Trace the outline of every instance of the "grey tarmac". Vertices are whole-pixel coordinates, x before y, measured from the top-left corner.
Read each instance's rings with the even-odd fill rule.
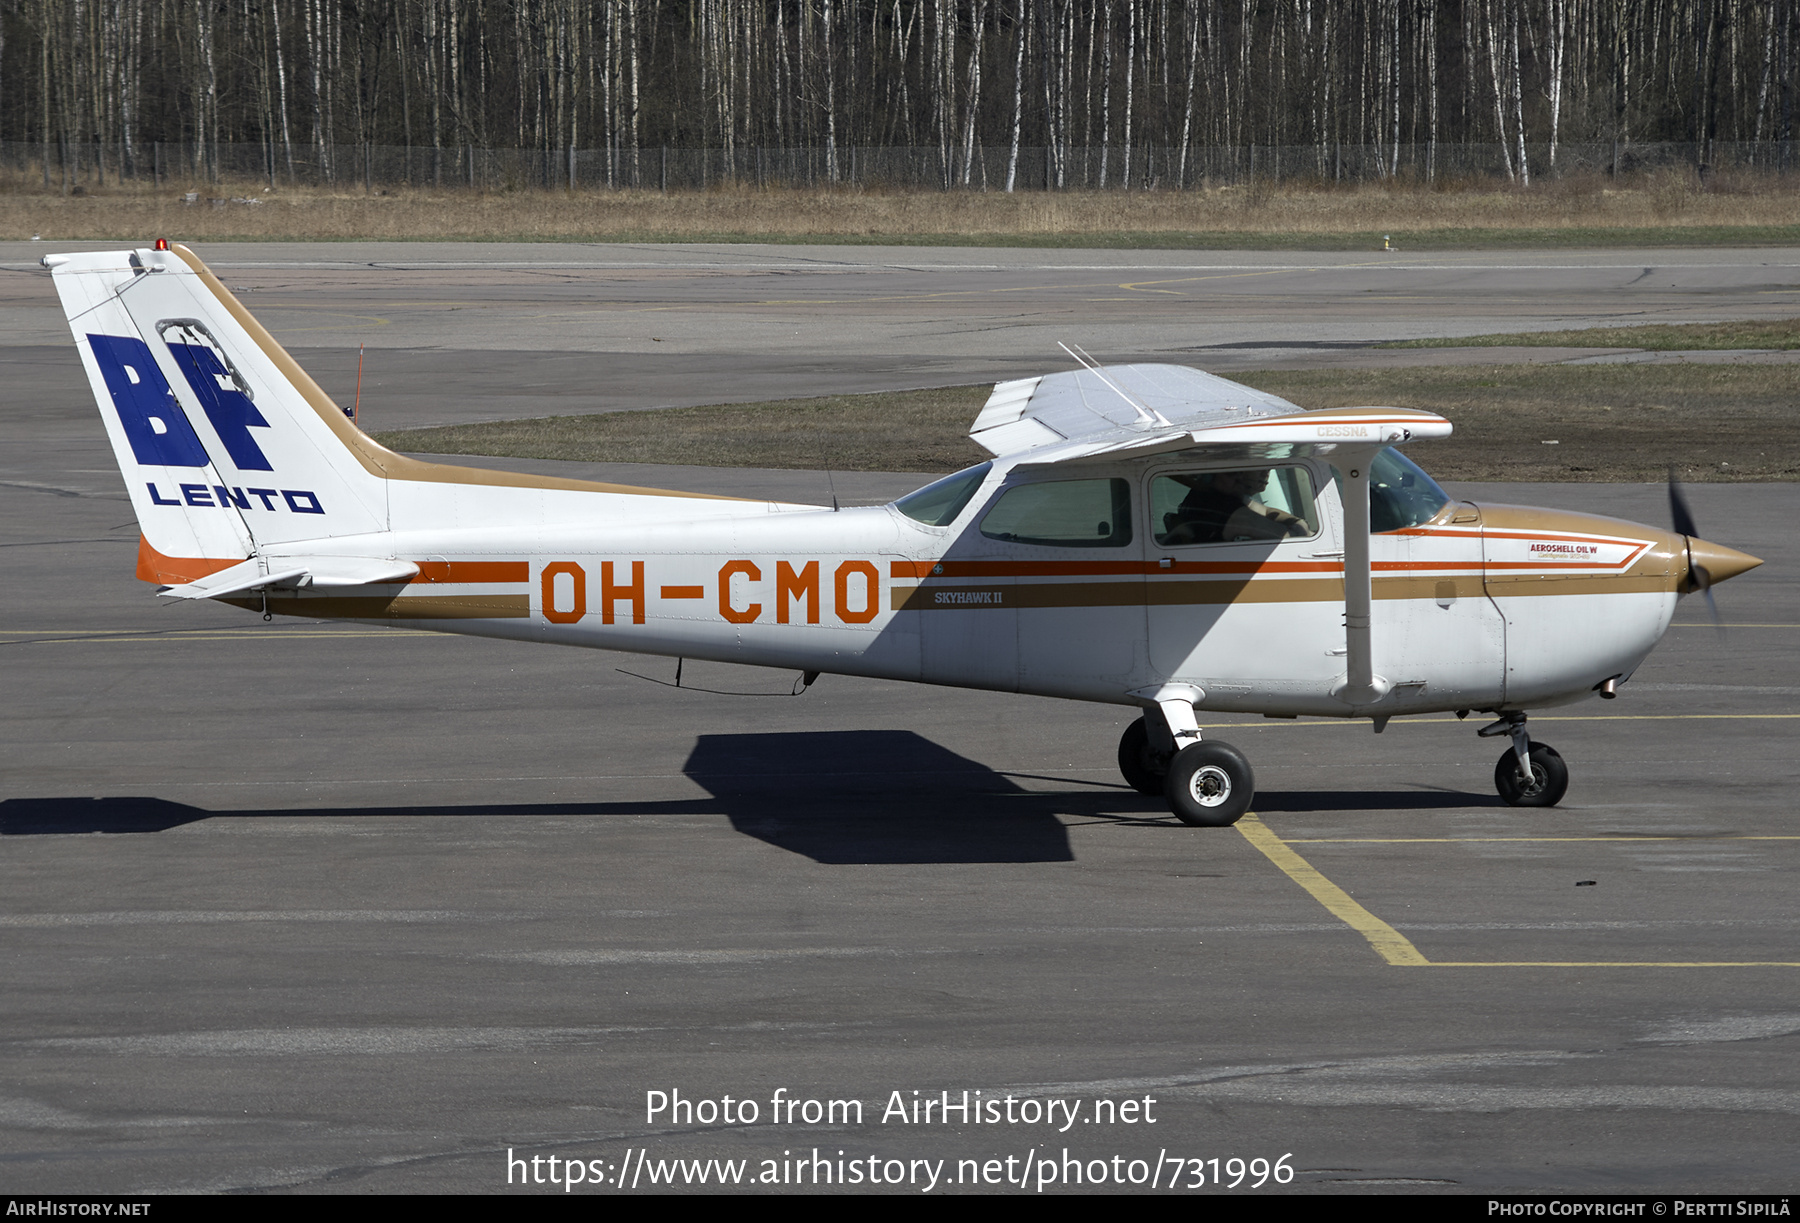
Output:
[[[1800,249],[1412,253],[1254,253],[794,246],[375,243],[208,243],[195,249],[328,391],[348,406],[356,397],[359,346],[366,347],[361,401],[374,430],[521,417],[963,384],[1028,376],[1068,366],[1058,343],[1077,345],[1103,361],[1162,360],[1222,371],[1319,365],[1394,365],[1594,358],[1595,350],[1368,350],[1379,341],[1600,325],[1790,317],[1800,310]],[[123,244],[3,242],[0,246],[0,348],[16,348],[19,365],[59,378],[76,366],[50,285],[35,263],[48,249],[110,249]]]
[[[1572,765],[1569,799],[1549,813],[1504,808],[1490,786],[1498,746],[1449,716],[1370,724],[1228,718],[1214,730],[1255,762],[1261,823],[1430,962],[1396,967],[1236,830],[1191,830],[1121,784],[1111,760],[1124,709],[827,676],[795,698],[790,674],[688,663],[678,690],[671,661],[257,617],[219,606],[163,606],[132,575],[137,533],[85,386],[59,379],[35,339],[1,355],[13,377],[0,472],[5,702],[0,750],[0,1191],[505,1192],[508,1153],[628,1168],[633,1159],[822,1157],[971,1160],[1291,1157],[1291,1192],[1787,1192],[1794,1116],[1800,1112],[1800,966],[1800,926],[1791,881],[1800,845],[1792,819],[1800,668],[1795,485],[1702,485],[1687,490],[1703,532],[1769,562],[1717,590],[1725,637],[1695,600],[1618,700],[1545,711],[1532,724]],[[813,501],[880,502],[923,481],[908,475],[555,465],[570,474]],[[917,1125],[879,1118],[895,1092],[1155,1102],[1152,1122]],[[1653,485],[1466,485],[1463,496],[1666,520],[1665,492]],[[646,1093],[759,1101],[759,1124],[645,1121]],[[861,1100],[863,1125],[767,1122],[778,1089],[789,1098]],[[725,390],[724,366],[680,356],[651,382]],[[572,352],[543,393],[572,396],[583,365]],[[658,390],[622,387],[619,406],[654,407]],[[878,325],[844,306],[846,330]]]

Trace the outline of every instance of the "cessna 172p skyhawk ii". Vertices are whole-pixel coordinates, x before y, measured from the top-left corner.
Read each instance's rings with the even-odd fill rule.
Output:
[[[1526,733],[1526,710],[1615,694],[1668,628],[1678,597],[1758,565],[1757,558],[1698,539],[1678,502],[1675,533],[1602,517],[1455,501],[1393,447],[1450,434],[1450,423],[1428,412],[1376,407],[1312,411],[1195,370],[1171,365],[1095,366],[997,385],[971,432],[994,457],[882,507],[846,509],[752,501],[430,464],[390,452],[359,431],[191,251],[159,241],[155,249],[47,257],[142,529],[137,575],[176,599],[212,598],[257,611],[799,669],[1037,694],[1140,707],[1118,750],[1125,779],[1194,825],[1230,825],[1248,808],[1254,784],[1249,762],[1228,744],[1201,737],[1202,712],[1373,719],[1440,711],[1493,715],[1481,733],[1511,740],[1495,769],[1498,792],[1513,805],[1553,806],[1568,784],[1562,759]]]

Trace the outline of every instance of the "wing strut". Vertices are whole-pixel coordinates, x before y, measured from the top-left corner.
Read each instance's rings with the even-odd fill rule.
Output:
[[[1375,704],[1388,694],[1393,682],[1374,672],[1371,635],[1372,577],[1370,534],[1369,468],[1380,448],[1359,448],[1334,453],[1329,460],[1342,476],[1345,539],[1344,568],[1345,591],[1346,675],[1331,689],[1331,696],[1354,707]]]
[[[1171,428],[1171,422],[1159,412],[1149,408],[1142,402],[1128,393],[1116,382],[1107,376],[1103,367],[1083,350],[1059,341],[1059,346],[1106,386],[1117,394],[1134,410],[1139,426]]]

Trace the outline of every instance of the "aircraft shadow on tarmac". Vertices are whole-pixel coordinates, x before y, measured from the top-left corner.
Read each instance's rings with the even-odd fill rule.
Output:
[[[825,864],[969,863],[1071,861],[1074,856],[1061,815],[1144,809],[1147,814],[1159,807],[1128,791],[1032,792],[1001,774],[908,730],[700,735],[682,771],[716,796],[737,831]]]
[[[509,803],[210,810],[152,796],[19,798],[0,801],[0,836],[153,833],[212,818],[554,817],[656,814],[725,814],[736,831],[827,865],[1072,861],[1067,820],[1139,825],[1195,837],[1207,832],[1181,829],[1160,800],[1118,787],[1067,786],[1065,778],[1043,777],[1059,788],[1027,790],[1007,776],[908,730],[700,735],[682,771],[712,798],[616,802]],[[1498,805],[1495,796],[1437,789],[1396,791],[1272,791],[1260,793],[1254,808],[1263,813],[1437,811]]]
[[[1119,787],[1058,792],[1028,791],[1003,775],[908,731],[843,731],[699,736],[682,771],[712,794],[710,798],[636,801],[505,803],[210,810],[153,796],[16,798],[0,801],[0,836],[153,833],[208,819],[438,817],[592,817],[597,820],[632,815],[725,815],[739,832],[825,864],[1040,862],[1074,859],[1063,817],[1111,815],[1173,825],[1162,804]]]

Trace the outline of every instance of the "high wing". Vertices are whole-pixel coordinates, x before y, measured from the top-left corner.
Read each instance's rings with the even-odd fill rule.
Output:
[[[1285,457],[1355,447],[1378,447],[1450,435],[1451,423],[1430,412],[1387,407],[1361,407],[1306,411],[1280,398],[1192,368],[1163,364],[1137,364],[1091,368],[999,383],[974,423],[969,436],[993,454],[1031,465],[1136,458],[1201,446],[1231,446],[1247,457]]]
[[[1283,458],[1312,453],[1326,459],[1343,477],[1346,671],[1332,694],[1354,708],[1377,702],[1390,691],[1393,681],[1375,672],[1371,651],[1372,571],[1370,553],[1369,465],[1380,449],[1412,440],[1450,436],[1451,422],[1430,412],[1386,407],[1360,407],[1304,411],[1288,401],[1191,368],[1157,363],[1083,369],[998,384],[970,431],[973,440],[1017,465],[1064,464],[1137,458],[1204,447],[1215,457]],[[1159,693],[1146,698],[1164,703]]]

